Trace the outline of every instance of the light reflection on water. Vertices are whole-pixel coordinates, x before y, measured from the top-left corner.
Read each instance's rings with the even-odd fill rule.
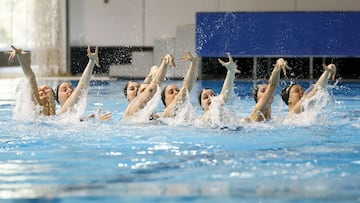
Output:
[[[281,102],[279,96],[275,97],[273,121],[262,123],[242,124],[235,128],[211,128],[196,126],[190,123],[170,123],[166,121],[138,122],[127,122],[122,119],[127,103],[121,91],[125,81],[111,81],[96,84],[91,89],[88,96],[86,114],[96,111],[100,105],[104,111],[113,111],[113,121],[103,122],[93,120],[82,122],[59,122],[58,118],[36,118],[29,120],[13,119],[14,102],[0,105],[1,114],[0,159],[0,197],[5,198],[41,198],[60,199],[71,201],[73,197],[98,198],[108,199],[112,197],[123,198],[187,197],[208,198],[226,198],[230,200],[257,201],[261,199],[286,200],[302,199],[314,202],[318,200],[338,200],[359,201],[360,187],[360,154],[360,140],[357,133],[360,114],[356,114],[358,91],[358,83],[344,84],[348,91],[345,95],[342,88],[333,89],[335,99],[333,113],[321,118],[312,124],[304,123],[282,124],[287,109]],[[241,117],[249,114],[254,103],[249,90],[253,83],[237,83],[238,97],[229,105]],[[202,86],[217,87],[217,81],[204,84],[198,82],[191,97],[197,116],[202,113],[197,105],[196,96]],[[160,103],[159,111],[163,110]]]

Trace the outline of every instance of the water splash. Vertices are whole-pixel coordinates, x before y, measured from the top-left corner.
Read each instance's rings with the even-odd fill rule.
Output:
[[[134,115],[130,120],[130,121],[135,122],[145,122],[149,121],[149,117],[150,119],[154,114],[157,107],[160,102],[161,98],[161,90],[160,86],[157,86],[157,90],[155,94],[146,105],[145,107],[136,113]]]
[[[24,79],[20,80],[16,87],[15,100],[15,107],[13,110],[14,113],[13,118],[17,120],[32,120],[34,119],[36,115],[40,114],[41,107],[39,105],[35,105],[33,101],[32,100],[31,89],[30,84],[28,80],[24,78]]]
[[[297,125],[310,126],[316,124],[323,125],[327,125],[329,122],[329,115],[331,115],[335,107],[335,99],[333,95],[326,90],[320,88],[315,95],[309,98],[304,99],[302,102],[303,111],[299,114],[292,114],[285,118],[283,123],[287,125]],[[311,90],[316,87],[310,87],[306,92],[312,91]]]
[[[177,126],[182,125],[189,125],[193,123],[193,122],[196,118],[196,108],[192,105],[190,101],[189,94],[187,94],[187,97],[183,103],[176,105],[175,109],[178,109],[173,113],[175,114],[174,118],[165,119],[168,124]]]
[[[211,101],[211,104],[209,110],[209,121],[205,125],[210,127],[213,128],[228,128],[232,126],[238,126],[240,120],[236,114],[230,109],[224,103],[220,97],[213,97]]]
[[[83,89],[82,93],[77,102],[64,113],[59,115],[59,122],[64,123],[77,123],[81,121],[87,105],[87,91]]]

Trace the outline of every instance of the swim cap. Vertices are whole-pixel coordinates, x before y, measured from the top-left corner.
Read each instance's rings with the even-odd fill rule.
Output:
[[[60,85],[59,83],[55,89],[55,93],[57,93],[53,95],[55,95],[55,101],[59,104],[58,96],[59,88],[62,83],[60,83]]]
[[[257,86],[253,89],[253,97],[256,103],[258,102],[257,94],[258,94],[259,89],[259,85],[255,85]]]
[[[281,93],[281,97],[283,101],[284,101],[286,105],[288,105],[289,95],[289,94],[291,87],[295,85],[295,83],[291,84],[283,89]]]
[[[162,90],[161,94],[161,98],[162,102],[166,108],[166,106],[167,106],[165,102],[165,94],[166,88],[170,85],[164,86],[166,87]]]

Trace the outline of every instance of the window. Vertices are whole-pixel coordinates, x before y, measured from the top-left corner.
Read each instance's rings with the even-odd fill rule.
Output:
[[[0,50],[8,50],[11,44],[13,44],[24,49],[29,49],[33,43],[31,35],[32,35],[32,24],[33,0],[1,0],[0,3],[0,38]]]

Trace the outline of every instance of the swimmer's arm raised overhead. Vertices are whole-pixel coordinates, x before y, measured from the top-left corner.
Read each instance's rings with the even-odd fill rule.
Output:
[[[228,62],[225,62],[220,59],[218,59],[219,63],[223,65],[223,66],[227,68],[227,72],[226,77],[224,81],[220,95],[219,95],[225,103],[226,103],[231,96],[233,96],[234,92],[234,87],[235,73],[241,71],[237,70],[237,66],[232,57],[230,53],[227,53],[229,60]]]
[[[331,77],[333,81],[335,79],[336,71],[336,67],[334,64],[330,64],[326,66],[327,65],[323,64],[324,70],[324,71],[318,80],[315,84],[311,91],[305,94],[303,98],[295,105],[292,111],[296,113],[300,113],[302,110],[302,102],[304,98],[309,98],[315,95],[319,89],[325,89],[328,83],[328,81]]]
[[[186,52],[184,56],[182,57],[182,61],[189,61],[191,62],[189,68],[187,72],[184,80],[183,85],[179,92],[171,103],[167,106],[162,115],[164,117],[169,117],[173,110],[174,110],[175,106],[181,102],[184,102],[188,94],[192,90],[196,77],[197,66],[198,62],[198,58],[193,56],[192,56],[190,52]]]
[[[76,88],[69,98],[66,101],[63,105],[60,111],[60,113],[64,113],[65,112],[72,106],[77,102],[81,95],[82,94],[86,91],[89,86],[92,75],[93,69],[95,65],[95,64],[99,67],[100,67],[99,63],[98,52],[98,47],[95,48],[95,52],[91,54],[90,47],[88,47],[87,52],[87,56],[89,57],[89,61],[82,75]]]
[[[146,106],[147,102],[151,100],[151,99],[155,94],[157,90],[157,87],[161,85],[165,77],[167,68],[169,63],[172,67],[176,67],[175,66],[173,55],[169,54],[162,58],[162,62],[157,71],[156,72],[155,77],[151,80],[150,84],[146,88],[143,93],[139,94],[128,106],[125,112],[124,117],[126,119],[128,119],[135,113]]]
[[[174,57],[170,54],[169,54],[162,58],[162,62],[157,71],[156,70],[156,74],[152,81],[151,80],[150,86],[156,87],[157,86],[161,86],[162,83],[165,77],[168,65],[172,65],[170,66],[175,67]]]
[[[22,49],[18,49],[12,45],[11,46],[13,50],[10,55],[9,57],[9,61],[13,61],[13,60],[15,57],[16,56],[23,71],[26,77],[27,78],[28,78],[30,83],[32,96],[32,99],[35,104],[39,104],[42,105],[38,92],[38,87],[35,75],[31,67],[29,60],[28,60],[24,57],[25,51],[24,53]]]
[[[189,61],[191,62],[188,70],[184,79],[184,82],[179,94],[186,94],[186,92],[190,92],[192,90],[196,77],[197,66],[198,62],[198,58],[193,56],[192,55],[190,52],[188,52],[181,58],[183,62],[184,61]],[[183,91],[183,93],[180,92]]]
[[[308,93],[305,95],[305,99],[306,98],[312,97],[316,93],[319,88],[322,89],[326,88],[329,79],[332,78],[333,81],[335,79],[336,71],[336,67],[334,64],[330,64],[326,66],[327,65],[323,64],[324,71],[318,80],[315,84],[313,90]]]
[[[276,63],[268,82],[268,85],[261,99],[259,99],[254,108],[253,111],[250,116],[251,120],[255,121],[259,121],[263,120],[263,115],[268,118],[269,120],[271,116],[271,105],[275,91],[279,83],[280,79],[280,73],[282,69],[285,76],[286,75],[286,71],[287,63],[283,58],[279,58]],[[262,115],[258,115],[261,113]]]
[[[143,82],[145,84],[150,84],[153,79],[153,77],[154,79],[158,70],[158,67],[156,66],[152,66],[150,69],[149,73],[147,74]]]

